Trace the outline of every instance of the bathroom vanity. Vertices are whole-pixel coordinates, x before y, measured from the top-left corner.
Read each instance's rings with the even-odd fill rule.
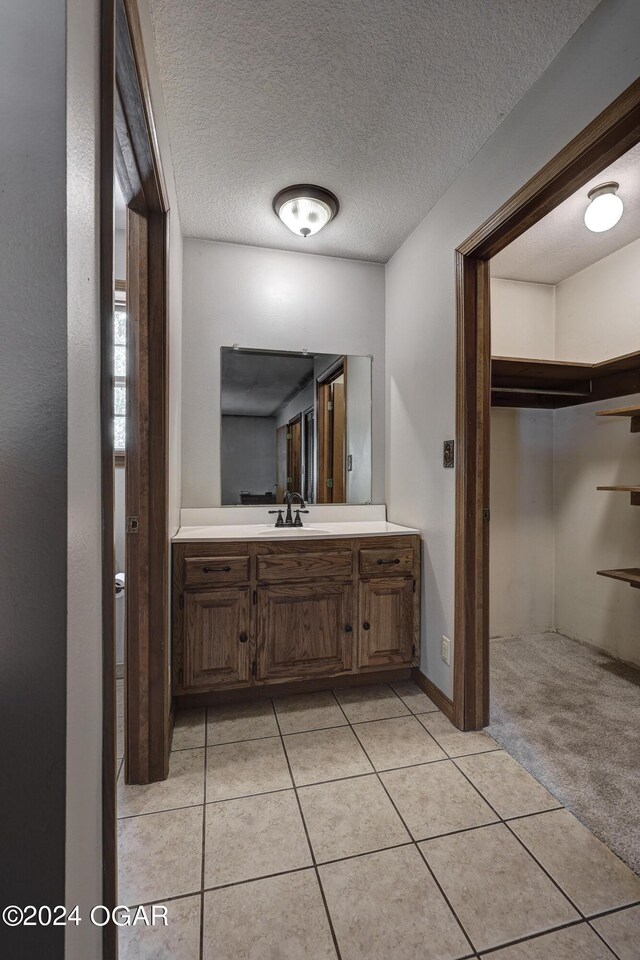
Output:
[[[172,659],[173,695],[180,696],[288,684],[368,674],[374,681],[376,673],[418,665],[420,617],[420,539],[418,531],[379,520],[323,523],[310,521],[306,527],[277,529],[264,523],[183,526],[173,540],[173,644]]]

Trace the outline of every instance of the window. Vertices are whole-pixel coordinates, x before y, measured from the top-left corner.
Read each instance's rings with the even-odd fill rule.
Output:
[[[114,369],[113,373],[114,393],[114,450],[117,458],[124,458],[126,443],[126,408],[127,320],[126,305],[123,291],[117,288],[114,306]]]

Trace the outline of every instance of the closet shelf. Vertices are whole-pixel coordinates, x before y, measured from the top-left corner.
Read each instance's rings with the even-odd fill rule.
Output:
[[[628,583],[631,587],[640,588],[640,568],[628,568],[626,569],[618,569],[597,571],[598,575],[622,581]]]
[[[597,490],[602,491],[627,492],[631,494],[631,505],[640,505],[640,486],[628,485],[614,485],[612,486],[598,486]]]
[[[491,368],[491,403],[497,407],[516,407],[552,409],[633,394],[640,391],[640,351],[595,364],[502,357],[492,357]]]
[[[640,406],[618,408],[604,411],[600,411],[595,415],[602,417],[621,417],[630,419],[630,429],[632,433],[640,433]]]

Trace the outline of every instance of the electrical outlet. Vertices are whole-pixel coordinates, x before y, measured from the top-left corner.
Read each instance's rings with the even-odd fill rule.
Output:
[[[446,664],[450,665],[450,656],[451,642],[449,638],[442,636],[441,643],[441,655],[442,659]]]

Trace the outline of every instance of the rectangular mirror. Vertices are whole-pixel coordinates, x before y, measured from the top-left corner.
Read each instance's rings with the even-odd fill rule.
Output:
[[[371,357],[271,351],[223,347],[221,351],[221,485],[223,505],[280,504],[287,491],[300,493],[307,503],[371,503],[372,462],[371,455]]]

